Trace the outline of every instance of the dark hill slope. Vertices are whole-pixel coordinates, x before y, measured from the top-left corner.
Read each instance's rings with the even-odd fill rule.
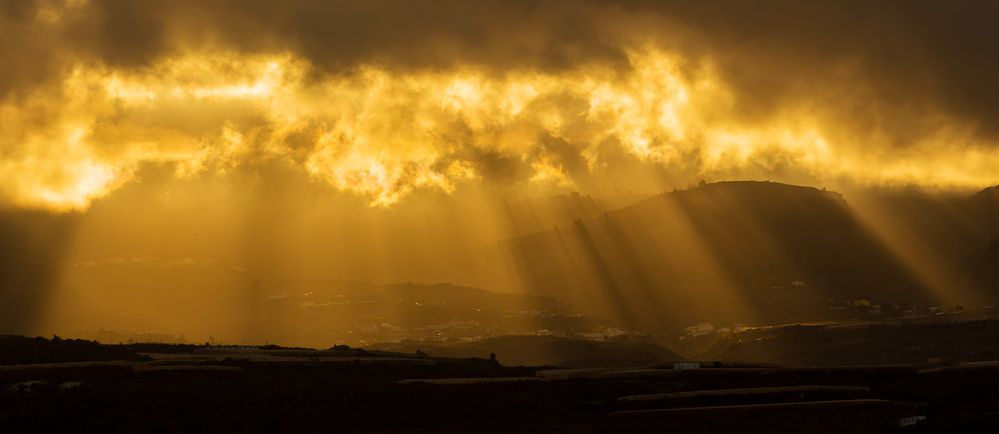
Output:
[[[586,221],[577,220],[573,225],[510,240],[506,244],[513,265],[526,286],[537,293],[551,295],[620,320],[629,325],[666,330],[704,320],[718,321],[761,322],[815,319],[829,299],[907,300],[921,286],[855,218],[841,194],[811,188],[765,182],[723,182],[667,193]]]
[[[970,196],[957,193],[909,189],[857,192],[852,197],[851,203],[855,209],[872,217],[876,230],[899,242],[898,247],[915,259],[914,269],[918,269],[931,280],[937,292],[945,294],[951,304],[960,303],[973,305],[994,304],[999,300],[999,279],[995,278],[999,265],[995,258],[996,247],[999,243],[999,187],[990,187]]]

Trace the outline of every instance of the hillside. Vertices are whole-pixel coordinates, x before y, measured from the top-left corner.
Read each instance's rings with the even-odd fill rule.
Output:
[[[950,302],[977,305],[995,304],[999,293],[999,280],[987,278],[995,273],[994,247],[989,246],[999,242],[999,187],[990,187],[971,195],[954,192],[940,192],[912,189],[854,192],[851,204],[874,223],[872,227],[890,243],[894,242],[896,252],[909,257],[912,268],[920,271],[937,292],[951,298]]]
[[[982,190],[974,195],[969,201],[976,224],[983,228],[983,234],[991,239],[999,239],[999,186],[994,186]]]
[[[664,194],[588,220],[507,241],[504,245],[525,286],[536,293],[553,296],[586,309],[616,318],[629,325],[657,330],[672,330],[701,321],[724,322],[764,322],[806,320],[821,314],[828,299],[873,299],[891,301],[910,299],[913,291],[926,292],[917,279],[909,274],[858,220],[840,194],[819,189],[766,182],[722,182]]]

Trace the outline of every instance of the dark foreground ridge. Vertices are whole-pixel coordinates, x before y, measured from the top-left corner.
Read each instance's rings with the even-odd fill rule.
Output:
[[[879,365],[882,361],[843,366],[812,366],[724,361],[679,361],[570,369],[503,366],[503,356],[463,358],[369,350],[338,346],[323,351],[301,348],[151,344],[105,345],[76,341],[10,337],[0,339],[0,352],[34,343],[51,353],[44,363],[22,360],[0,368],[0,432],[188,433],[193,432],[642,432],[668,430],[678,432],[806,432],[815,433],[996,432],[999,426],[999,362],[988,360],[965,362],[922,358],[919,363]],[[968,332],[968,324],[929,324],[944,333]],[[995,322],[983,321],[974,326],[983,329],[999,328]],[[61,361],[54,361],[61,348],[70,351]],[[850,351],[833,345],[825,351]],[[792,331],[787,335],[800,340],[800,333]]]

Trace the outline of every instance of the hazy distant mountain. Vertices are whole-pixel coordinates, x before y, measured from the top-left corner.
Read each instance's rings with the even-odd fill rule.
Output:
[[[765,182],[722,182],[666,193],[602,215],[544,232],[508,240],[504,245],[525,286],[534,292],[553,296],[637,326],[671,329],[700,321],[770,321],[807,319],[829,299],[905,300],[927,291],[855,216],[841,194],[812,188]]]

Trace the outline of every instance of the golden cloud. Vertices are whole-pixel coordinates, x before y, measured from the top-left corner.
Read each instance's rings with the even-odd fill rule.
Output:
[[[566,152],[586,161],[584,170],[597,174],[616,163],[606,147],[615,147],[642,164],[717,177],[779,167],[816,178],[872,184],[911,184],[945,187],[978,187],[999,181],[999,151],[975,145],[972,133],[948,117],[938,121],[941,126],[904,150],[881,153],[864,150],[891,148],[847,142],[832,116],[813,105],[791,105],[762,120],[744,121],[729,87],[709,61],[693,62],[650,45],[627,50],[628,69],[589,64],[556,71],[525,69],[497,72],[473,66],[405,72],[364,64],[343,75],[315,75],[309,62],[292,54],[250,55],[233,52],[184,52],[139,69],[114,68],[94,62],[76,64],[58,85],[35,88],[29,95],[0,103],[0,150],[0,197],[14,206],[61,210],[82,209],[135,177],[139,166],[149,163],[171,164],[180,178],[222,173],[245,164],[276,159],[287,162],[339,191],[366,197],[372,206],[390,206],[419,188],[450,193],[466,182],[486,181],[478,155],[496,155],[529,167],[516,184],[573,187],[575,174],[563,160]],[[852,141],[889,141],[876,131],[861,136],[851,129]],[[555,138],[569,148],[553,151],[546,143]]]

